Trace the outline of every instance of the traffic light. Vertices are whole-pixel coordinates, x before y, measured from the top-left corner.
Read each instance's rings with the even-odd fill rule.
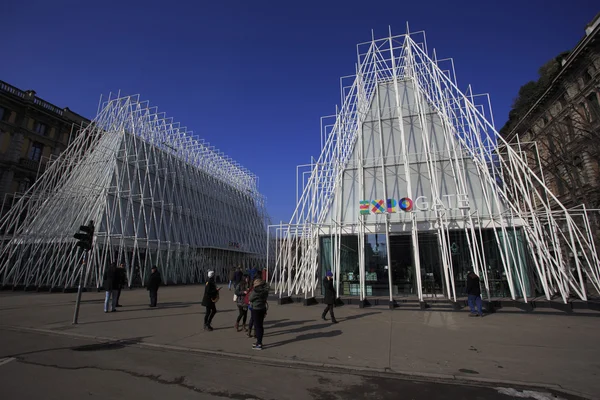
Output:
[[[79,230],[84,232],[79,232],[74,235],[74,239],[78,239],[77,245],[86,251],[91,249],[92,245],[93,238],[94,232],[94,224],[91,220],[87,226],[83,225],[80,226]]]

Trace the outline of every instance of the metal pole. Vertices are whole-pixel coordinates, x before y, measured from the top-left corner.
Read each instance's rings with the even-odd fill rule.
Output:
[[[78,322],[78,317],[81,298],[82,293],[82,289],[84,276],[84,269],[86,270],[86,274],[85,275],[87,275],[87,257],[88,251],[85,251],[83,255],[83,264],[81,268],[80,275],[79,283],[76,302],[74,315],[72,324],[77,324]]]
[[[269,248],[270,234],[270,230],[268,226],[267,227],[267,239],[266,258],[266,276],[265,278],[266,282],[269,282]]]

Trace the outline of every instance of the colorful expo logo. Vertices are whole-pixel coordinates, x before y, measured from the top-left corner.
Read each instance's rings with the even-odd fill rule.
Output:
[[[403,197],[398,201],[395,199],[387,199],[387,201],[382,199],[376,200],[364,200],[360,201],[360,214],[364,215],[368,214],[373,213],[377,214],[386,212],[391,213],[396,213],[398,205],[401,211],[410,212],[413,208],[413,200],[407,197]]]
[[[405,197],[398,200],[394,199],[360,200],[360,215],[391,213],[395,213],[399,211],[410,212],[421,211],[421,212],[441,210],[468,210],[470,207],[468,195],[462,194],[457,194],[455,195],[443,195],[439,198],[435,198],[430,204],[426,196],[419,196],[413,201],[410,197]]]

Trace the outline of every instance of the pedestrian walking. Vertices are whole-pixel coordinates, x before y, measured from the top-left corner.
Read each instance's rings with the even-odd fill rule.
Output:
[[[249,284],[251,286],[250,287],[247,293],[244,298],[244,304],[246,304],[250,313],[250,319],[248,325],[247,337],[252,338],[256,336],[254,335],[253,335],[252,331],[254,327],[254,317],[253,319],[254,314],[252,312],[252,305],[250,301],[250,297],[254,289],[254,281],[250,280]]]
[[[252,306],[252,318],[255,326],[256,334],[256,343],[251,347],[256,350],[263,350],[264,320],[267,313],[268,305],[267,301],[269,292],[269,285],[261,279],[256,279],[254,282],[254,287],[249,299]]]
[[[151,270],[151,274],[148,281],[147,288],[149,292],[150,300],[150,307],[157,307],[157,296],[158,290],[162,282],[161,276],[156,266],[153,266]]]
[[[467,275],[467,287],[466,289],[468,297],[468,303],[470,310],[470,317],[483,317],[482,308],[482,304],[480,284],[480,279],[473,271],[469,271]],[[477,310],[475,309],[475,305],[477,306]]]
[[[104,271],[103,281],[103,285],[105,292],[104,312],[116,312],[117,299],[118,287],[118,275],[116,265],[115,263],[111,263]]]
[[[240,267],[239,265],[235,273],[234,280],[234,284],[237,286],[243,279],[244,274],[242,271],[241,265]]]
[[[228,287],[229,291],[231,291],[233,286],[234,290],[235,290],[234,278],[235,280],[235,267],[232,267],[229,273],[229,282]]]
[[[248,303],[244,302],[247,300],[246,296],[249,292],[250,288],[249,277],[248,275],[244,275],[242,280],[239,282],[235,288],[235,298],[239,313],[235,324],[235,328],[238,333],[241,330],[248,331],[246,324],[247,317],[248,311]],[[242,322],[242,329],[240,329],[240,322]]]
[[[211,324],[213,319],[217,312],[216,303],[219,299],[219,292],[220,288],[217,288],[214,275],[215,275],[214,271],[208,271],[208,280],[205,286],[205,291],[201,305],[205,306],[206,310],[204,321],[204,330],[213,331]]]
[[[326,316],[329,311],[331,322],[335,324],[337,323],[334,313],[335,302],[337,298],[337,295],[333,283],[333,274],[331,271],[327,271],[326,276],[323,281],[324,293],[324,303],[327,305],[325,309],[322,314],[322,319],[327,320]]]
[[[120,297],[122,289],[127,284],[127,280],[126,271],[124,263],[120,263],[118,269],[117,267],[118,281],[118,290],[116,300],[116,307],[123,307],[120,303]]]

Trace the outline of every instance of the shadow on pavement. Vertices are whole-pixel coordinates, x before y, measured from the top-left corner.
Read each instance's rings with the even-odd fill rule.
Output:
[[[310,340],[315,339],[336,337],[342,334],[342,331],[338,330],[333,331],[307,334],[296,336],[295,338],[283,341],[265,345],[264,347],[267,349],[286,345],[294,342]]]
[[[186,308],[201,303],[197,302],[171,302],[169,303],[158,303],[157,307],[150,307],[144,304],[137,304],[129,306],[128,305],[124,305],[118,309],[118,312],[144,311],[161,309],[182,308]],[[131,307],[145,307],[143,308],[139,308],[131,309]]]
[[[340,321],[354,320],[357,319],[373,315],[381,314],[383,312],[379,311],[377,312],[371,312],[353,315],[346,317],[340,318],[336,318]]]
[[[265,326],[270,329],[279,328],[290,327],[288,326],[302,325],[306,323],[312,322],[315,320],[302,320],[285,322],[283,322],[287,320],[282,320],[282,322],[279,322],[272,325],[267,325],[266,320],[265,322]]]
[[[74,351],[87,352],[95,351],[112,350],[120,349],[130,345],[136,344],[142,342],[144,338],[150,337],[149,336],[145,337],[139,337],[112,341],[100,343],[95,343],[87,345],[73,347],[69,348]]]
[[[277,331],[271,334],[267,332],[265,335],[270,337],[288,334],[298,333],[315,330],[323,329],[334,325],[329,321],[318,324],[304,326],[293,329],[285,330],[281,331]],[[381,314],[381,312],[368,312],[370,313],[358,314],[340,319],[338,321],[342,323],[346,321],[351,320],[357,319],[372,315]],[[277,326],[277,324],[271,327],[265,327],[268,328],[272,328],[302,324],[309,322],[312,322],[312,320],[308,320],[304,321],[291,321],[282,326],[281,325]]]
[[[117,315],[121,312],[113,313],[108,313],[109,319],[99,320],[95,321],[91,321],[79,322],[79,325],[86,325],[107,323],[129,321],[154,318],[161,318],[182,316],[189,315],[196,315],[201,313],[197,311],[195,312],[181,313],[175,314],[155,315],[151,315],[142,317],[122,318],[111,319],[110,316]]]
[[[89,345],[77,346],[76,347],[70,346],[59,347],[49,348],[25,352],[3,356],[8,358],[11,357],[17,358],[29,355],[47,352],[58,351],[63,350],[86,351],[94,351],[93,348],[104,346],[106,350],[113,348],[120,348],[124,347],[128,345],[139,343],[143,341],[143,339],[151,337],[152,336],[146,336],[142,337],[139,337],[108,342],[100,343],[94,343]],[[95,350],[102,350],[102,348],[99,348]],[[115,345],[120,343],[120,346]]]
[[[289,321],[289,319],[271,320],[265,319],[264,323],[265,327],[267,325],[274,324],[278,324],[282,322]],[[250,317],[250,313],[249,312],[248,317]]]
[[[332,323],[328,322],[325,323],[312,325],[303,326],[298,328],[280,331],[277,331],[272,334],[268,333],[268,330],[265,334],[265,336],[269,336],[269,337],[289,334],[298,333],[322,329],[333,326],[332,325]]]
[[[79,302],[82,304],[102,304],[106,301],[103,299],[91,299],[85,300],[83,299]],[[74,300],[70,302],[74,304],[77,302]]]

